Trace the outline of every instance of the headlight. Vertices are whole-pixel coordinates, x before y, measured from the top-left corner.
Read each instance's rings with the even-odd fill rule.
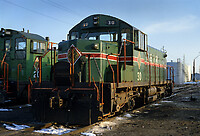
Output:
[[[97,44],[92,44],[92,49],[98,50],[99,48],[99,44],[95,43]]]

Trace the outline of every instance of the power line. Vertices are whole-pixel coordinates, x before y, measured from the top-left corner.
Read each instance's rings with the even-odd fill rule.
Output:
[[[24,9],[33,13],[38,14],[45,17],[49,18],[58,22],[62,22],[61,23],[73,25],[74,24],[72,24],[68,22],[63,21],[54,17],[47,15],[37,11],[33,10],[30,9],[17,4],[6,0],[3,1],[9,4],[13,5],[20,8]]]
[[[45,1],[46,0],[40,0],[43,2],[47,4],[57,8],[66,12],[66,13],[70,13],[80,17],[82,17],[82,15],[81,15],[75,11],[74,11],[70,9],[65,6],[63,6],[63,5],[53,1],[49,0]]]

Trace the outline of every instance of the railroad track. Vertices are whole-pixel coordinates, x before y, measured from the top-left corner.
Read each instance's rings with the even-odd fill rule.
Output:
[[[0,121],[0,124],[1,128],[5,128],[5,131],[2,132],[0,129],[0,135],[2,136],[6,135],[4,136],[19,135],[34,135],[34,132],[33,131],[37,130],[41,130],[47,128],[48,128],[54,125],[59,125],[55,123],[38,124],[34,125],[25,124],[25,125],[29,125],[31,127],[20,130],[15,131],[7,130],[6,129],[4,125],[4,124],[11,125],[16,122],[10,122]],[[90,129],[95,126],[98,126],[100,123],[108,121],[111,122],[116,119],[116,118],[120,116],[122,117],[124,115],[122,114],[118,116],[114,116],[109,118],[107,117],[108,118],[103,118],[103,120],[99,122],[97,122],[88,126],[80,127],[79,127],[75,130],[65,134],[62,134],[63,136],[78,135]],[[146,105],[131,111],[132,112],[134,113],[135,112],[144,108],[149,105]],[[72,128],[75,126],[68,126],[68,128]],[[40,134],[43,135],[45,134]]]
[[[43,123],[45,124],[37,123],[29,126],[31,127],[23,129],[22,130],[14,131],[6,130],[4,123],[5,124],[11,125],[16,122],[10,122],[0,121],[0,127],[1,125],[0,134],[2,136],[20,135],[41,135],[39,134],[34,132],[36,130],[40,130],[51,127],[52,126],[57,125],[59,124],[53,123]],[[76,127],[76,130],[70,132],[65,134],[61,134],[64,136],[76,135],[80,135],[80,134],[89,130],[95,126],[101,125],[100,124],[100,123],[108,121],[111,122],[117,118],[118,117],[123,117],[125,113],[118,116],[116,116],[109,118],[105,118],[101,121],[88,126],[82,127]],[[199,87],[197,86],[191,85],[187,85],[187,86],[176,88],[173,92],[174,95],[170,96],[173,97],[174,97],[180,93],[184,93],[184,90],[193,89]],[[152,104],[152,103],[145,105],[136,109],[132,110],[131,113],[137,113],[135,112],[140,111],[146,107],[147,107]],[[74,126],[69,126],[69,128],[74,128]],[[169,97],[167,98],[162,98],[165,100],[169,98],[171,98]],[[156,103],[160,101],[159,99],[158,101],[154,102],[153,103]],[[42,135],[44,135],[45,134],[40,134]],[[25,124],[28,125],[30,124]]]

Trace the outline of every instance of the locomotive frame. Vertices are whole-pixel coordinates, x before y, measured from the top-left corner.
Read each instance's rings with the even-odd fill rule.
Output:
[[[84,125],[93,123],[103,118],[104,117],[111,116],[117,113],[132,109],[137,105],[145,104],[165,96],[171,95],[173,86],[173,68],[166,66],[166,52],[158,50],[148,45],[147,35],[138,29],[119,19],[114,17],[100,14],[92,15],[84,19],[69,31],[68,41],[59,42],[58,55],[58,61],[54,67],[54,83],[41,83],[41,85],[34,84],[32,87],[32,103],[35,116],[38,120],[45,121],[53,121],[72,124],[80,124]]]

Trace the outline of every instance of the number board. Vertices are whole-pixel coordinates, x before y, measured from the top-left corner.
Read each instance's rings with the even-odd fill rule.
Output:
[[[116,22],[113,20],[108,20],[107,23],[107,25],[116,25]]]

